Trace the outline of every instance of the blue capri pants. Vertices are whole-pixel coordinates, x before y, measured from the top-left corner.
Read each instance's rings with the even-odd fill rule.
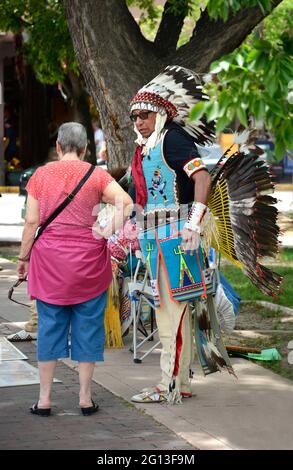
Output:
[[[100,295],[92,299],[78,304],[70,305],[54,305],[37,299],[38,325],[37,357],[38,361],[47,361],[60,359],[69,357],[69,333],[71,328],[71,359],[80,362],[95,362],[104,360],[104,348],[105,338],[104,319],[107,297],[107,290]]]

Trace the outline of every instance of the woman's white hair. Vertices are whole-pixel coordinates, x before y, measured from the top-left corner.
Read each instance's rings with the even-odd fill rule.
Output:
[[[58,132],[57,141],[61,148],[63,154],[70,152],[75,152],[79,155],[84,152],[87,145],[87,133],[85,128],[82,124],[75,122],[69,122],[62,124],[59,128]]]

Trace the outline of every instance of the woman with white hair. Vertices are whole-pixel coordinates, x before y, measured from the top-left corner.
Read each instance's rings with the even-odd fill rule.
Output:
[[[59,160],[40,167],[31,178],[26,188],[28,194],[26,218],[17,270],[19,279],[25,279],[28,273],[28,291],[32,299],[36,299],[39,317],[37,354],[40,377],[40,391],[39,400],[30,408],[33,414],[47,416],[51,415],[51,393],[53,378],[57,360],[69,356],[68,335],[71,327],[71,359],[78,361],[80,386],[79,404],[83,415],[89,415],[97,411],[99,407],[91,399],[91,383],[95,362],[103,360],[104,342],[104,313],[106,305],[106,292],[112,278],[110,258],[105,237],[114,230],[114,221],[109,221],[106,227],[97,229],[93,209],[102,201],[116,206],[118,218],[122,224],[132,207],[132,200],[107,172],[84,161],[87,143],[86,129],[80,124],[72,122],[61,125],[58,132],[56,147]],[[35,241],[37,230],[41,226],[46,228]]]

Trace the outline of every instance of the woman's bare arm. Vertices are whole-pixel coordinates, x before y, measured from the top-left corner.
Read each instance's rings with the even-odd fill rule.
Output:
[[[28,263],[31,249],[40,220],[39,213],[39,205],[38,201],[29,194],[27,200],[26,212],[25,223],[23,232],[18,264],[17,269],[18,274],[19,278],[25,278],[27,274]]]
[[[103,235],[103,237],[107,238],[113,233],[120,229],[124,224],[126,220],[132,212],[133,208],[133,202],[131,198],[121,187],[116,181],[112,181],[112,182],[108,184],[104,191],[102,196],[102,200],[104,203],[113,205],[115,208],[115,212],[113,218],[109,222],[105,228],[101,230],[101,227],[95,226],[97,232]]]

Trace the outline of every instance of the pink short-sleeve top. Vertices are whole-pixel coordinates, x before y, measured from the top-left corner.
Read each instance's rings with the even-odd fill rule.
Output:
[[[107,172],[97,166],[94,171],[75,197],[69,204],[51,223],[44,231],[34,245],[30,257],[28,280],[28,290],[31,297],[53,304],[64,305],[75,304],[87,301],[99,295],[106,290],[112,280],[111,264],[106,240],[93,237],[92,227],[96,220],[103,192],[107,186],[113,179]],[[27,192],[34,198],[38,200],[41,226],[49,216],[75,188],[90,167],[89,163],[77,160],[52,162],[37,169],[30,179],[26,187]]]

